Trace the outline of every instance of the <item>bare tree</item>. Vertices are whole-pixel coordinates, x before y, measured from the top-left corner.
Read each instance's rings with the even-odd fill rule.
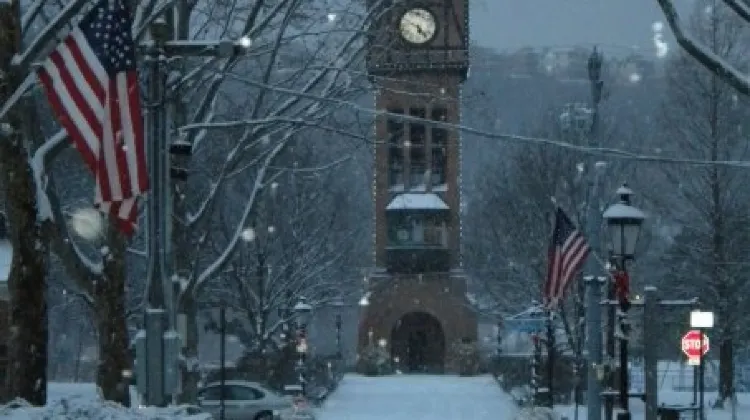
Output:
[[[174,124],[193,151],[207,153],[214,145],[201,144],[209,129],[223,128],[225,136],[232,126],[239,138],[226,148],[222,164],[212,174],[217,189],[195,187],[196,195],[176,193],[176,216],[182,231],[208,233],[225,188],[240,175],[254,178],[250,195],[242,198],[233,238],[215,263],[191,260],[206,243],[198,234],[181,243],[178,275],[184,288],[179,301],[189,309],[191,296],[200,289],[199,285],[223,269],[233,254],[259,191],[264,187],[276,156],[285,149],[291,136],[309,126],[324,127],[323,117],[331,113],[327,98],[344,98],[351,89],[352,78],[347,69],[359,60],[364,12],[346,1],[337,7],[332,0],[310,3],[297,0],[258,0],[248,5],[243,3],[178,2],[180,37],[192,39],[247,36],[255,43],[248,59],[238,68],[238,60],[181,61],[185,65],[171,73],[170,89],[182,98]],[[6,174],[20,174],[3,183],[8,189],[11,232],[17,252],[11,283],[28,289],[29,296],[15,290],[16,303],[23,296],[25,310],[35,313],[14,312],[15,318],[26,323],[19,330],[20,338],[34,341],[16,346],[18,358],[29,361],[13,364],[23,370],[35,365],[35,373],[14,375],[29,380],[13,382],[25,391],[14,392],[36,403],[44,403],[44,371],[46,338],[43,294],[46,265],[46,234],[52,241],[53,252],[60,257],[72,282],[71,289],[91,305],[98,321],[101,363],[97,380],[107,398],[126,401],[126,389],[122,385],[122,372],[130,369],[124,292],[126,287],[125,241],[111,227],[96,244],[83,243],[68,232],[65,222],[65,196],[58,200],[52,177],[54,158],[67,147],[67,136],[60,130],[43,143],[37,120],[29,123],[38,130],[22,138],[19,99],[35,84],[27,69],[32,60],[42,59],[40,51],[79,13],[84,1],[72,1],[50,20],[41,1],[33,4],[22,19],[16,8],[3,7],[2,40],[10,46],[3,49],[3,72],[14,77],[3,77],[3,104],[0,118],[11,117],[10,126],[3,125],[2,156]],[[235,97],[253,98],[245,114],[234,113],[232,121],[216,112],[217,92],[235,90],[240,86],[245,91]],[[149,22],[174,4],[146,0],[136,3],[134,35],[139,40]],[[36,28],[39,22],[47,23],[23,52],[17,49],[21,25]],[[194,348],[193,334],[188,334],[188,348]],[[195,107],[186,106],[191,97],[198,100]],[[44,145],[37,147],[29,139],[35,139]],[[180,278],[186,267],[192,274]],[[189,29],[188,21],[199,25]],[[42,230],[43,221],[51,222]],[[192,111],[194,118],[185,118]]]
[[[174,220],[175,278],[181,286],[178,298],[179,311],[186,315],[187,329],[184,346],[183,371],[183,401],[194,400],[197,380],[197,299],[206,284],[221,276],[244,245],[243,236],[256,216],[258,202],[278,179],[291,169],[279,165],[280,159],[296,138],[305,137],[311,128],[326,131],[330,134],[364,139],[363,131],[335,123],[335,116],[346,99],[355,99],[362,94],[365,80],[357,70],[362,63],[363,27],[369,19],[361,5],[333,1],[307,2],[296,0],[255,1],[239,13],[227,6],[240,25],[219,28],[220,35],[249,37],[254,41],[247,58],[205,63],[193,70],[185,69],[180,95],[183,99],[194,98],[195,107],[192,119],[184,118],[182,124],[176,123],[181,142],[192,150],[191,158],[182,160],[181,165],[190,170],[189,176],[176,185]],[[223,238],[218,237],[216,225],[220,212],[225,229]],[[224,19],[208,24],[208,33],[215,37],[214,28]],[[223,244],[219,252],[213,255],[210,245]],[[190,30],[198,38],[205,36],[205,32]]]
[[[685,30],[685,26],[674,6],[673,0],[657,0],[670,28],[674,34],[678,43],[686,53],[695,59],[705,68],[739,92],[746,95],[750,95],[750,80],[742,67],[727,61],[713,51],[710,45],[705,42],[700,35],[696,36],[692,35]],[[750,4],[745,0],[720,0],[727,8],[731,9],[744,24],[750,24]],[[709,7],[717,7],[719,0],[714,1],[704,1],[698,2]]]
[[[713,165],[696,168],[662,166],[664,184],[660,189],[662,213],[678,228],[672,245],[667,251],[666,262],[676,270],[671,278],[674,293],[699,295],[703,304],[717,312],[717,321],[714,342],[718,344],[720,368],[719,389],[719,403],[733,396],[733,347],[745,322],[742,317],[743,297],[750,289],[750,280],[743,264],[736,263],[747,258],[743,251],[750,244],[747,229],[750,196],[744,193],[744,187],[750,179],[746,169]],[[747,128],[748,100],[737,96],[733,87],[713,72],[694,62],[688,54],[681,54],[669,62],[667,70],[668,91],[661,116],[665,138],[670,139],[667,147],[690,157],[714,162],[726,159],[744,160],[749,153],[744,132]],[[746,68],[750,32],[743,22],[728,9],[713,2],[700,2],[691,20],[690,29],[709,53],[725,62]]]
[[[221,302],[232,309],[237,319],[234,332],[244,344],[246,351],[262,357],[261,352],[274,347],[273,339],[279,336],[281,326],[289,320],[290,313],[284,313],[284,309],[291,309],[302,295],[315,307],[324,306],[340,293],[346,279],[336,275],[336,266],[342,265],[363,232],[349,230],[338,232],[338,221],[345,217],[347,209],[341,206],[340,198],[326,181],[331,181],[325,174],[336,170],[335,165],[325,169],[300,166],[301,161],[293,160],[290,172],[271,185],[268,196],[260,199],[248,227],[243,233],[243,243],[220,279],[206,288],[205,299]],[[214,235],[214,252],[221,252],[231,236],[232,224],[225,224],[225,236]],[[337,232],[347,235],[349,240],[344,240]]]
[[[45,300],[47,256],[47,239],[42,227],[45,217],[36,217],[47,212],[38,200],[34,174],[28,158],[27,148],[31,141],[27,136],[29,129],[35,122],[25,116],[22,107],[17,108],[5,118],[0,117],[0,172],[3,178],[0,182],[6,190],[9,235],[14,252],[9,281],[11,299],[10,360],[8,377],[16,379],[10,382],[9,397],[22,397],[34,405],[42,405],[46,403],[47,325],[47,308]],[[0,104],[10,100],[25,75],[19,69],[12,66],[13,59],[20,51],[22,35],[20,2],[0,2]]]
[[[35,75],[31,70],[31,62],[44,59],[44,50],[80,13],[85,1],[75,0],[58,9],[40,1],[32,3],[21,17],[17,1],[0,3],[0,15],[3,22],[0,28],[2,83],[0,114],[3,129],[0,133],[0,160],[6,191],[11,238],[15,252],[11,280],[11,295],[14,302],[11,355],[11,396],[24,398],[35,404],[45,404],[46,398],[47,341],[46,282],[49,269],[48,250],[52,250],[61,260],[71,281],[69,290],[83,298],[96,316],[101,361],[98,365],[97,380],[105,398],[127,403],[129,395],[122,372],[131,370],[125,307],[125,240],[112,225],[97,242],[93,252],[87,252],[82,247],[91,247],[68,232],[63,206],[56,193],[53,170],[56,157],[68,147],[67,136],[63,129],[48,137],[40,128],[47,122],[46,114],[35,106],[43,101],[34,90]],[[138,40],[146,24],[165,11],[151,0],[141,3],[133,32]],[[21,35],[30,37],[23,50],[19,49]],[[70,167],[61,173],[70,175]]]

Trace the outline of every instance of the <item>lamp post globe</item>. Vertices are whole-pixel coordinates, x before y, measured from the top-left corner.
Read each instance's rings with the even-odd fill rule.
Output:
[[[634,258],[636,248],[640,234],[642,224],[646,217],[644,212],[631,204],[631,199],[633,192],[625,183],[616,192],[620,197],[620,201],[608,207],[604,212],[603,217],[606,222],[610,241],[609,246],[612,257],[622,261]]]
[[[334,298],[331,303],[331,306],[338,308],[339,311],[344,305],[345,307],[345,304],[342,298],[343,297],[338,296]]]
[[[293,308],[294,313],[298,325],[306,325],[309,323],[312,313],[313,309],[312,305],[308,304],[304,297],[300,297],[298,301]]]

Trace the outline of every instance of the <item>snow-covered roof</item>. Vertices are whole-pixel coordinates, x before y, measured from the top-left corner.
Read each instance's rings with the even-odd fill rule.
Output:
[[[0,282],[7,282],[9,275],[10,271],[13,252],[10,242],[6,239],[0,239]]]
[[[605,219],[631,219],[642,220],[646,218],[646,215],[639,209],[629,205],[622,203],[617,203],[612,205],[604,212],[603,217]]]
[[[386,210],[448,210],[449,208],[445,202],[437,195],[433,193],[403,193],[405,194],[400,194],[393,198],[386,208]]]

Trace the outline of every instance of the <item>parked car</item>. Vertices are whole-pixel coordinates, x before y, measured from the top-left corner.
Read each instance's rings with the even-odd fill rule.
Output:
[[[224,382],[224,392],[223,390],[225,420],[290,420],[304,419],[314,420],[313,416],[307,416],[303,414],[307,411],[301,403],[290,397],[281,395],[258,383],[239,380],[229,380]],[[213,382],[200,389],[198,395],[198,405],[205,411],[209,413],[216,419],[220,419],[220,412],[222,393],[222,388],[220,382]]]

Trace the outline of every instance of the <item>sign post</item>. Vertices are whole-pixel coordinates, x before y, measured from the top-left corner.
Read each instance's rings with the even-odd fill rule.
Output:
[[[710,348],[709,338],[699,330],[690,330],[681,338],[681,345],[682,351],[688,358],[688,364],[696,366],[700,365],[702,357],[707,354]]]

